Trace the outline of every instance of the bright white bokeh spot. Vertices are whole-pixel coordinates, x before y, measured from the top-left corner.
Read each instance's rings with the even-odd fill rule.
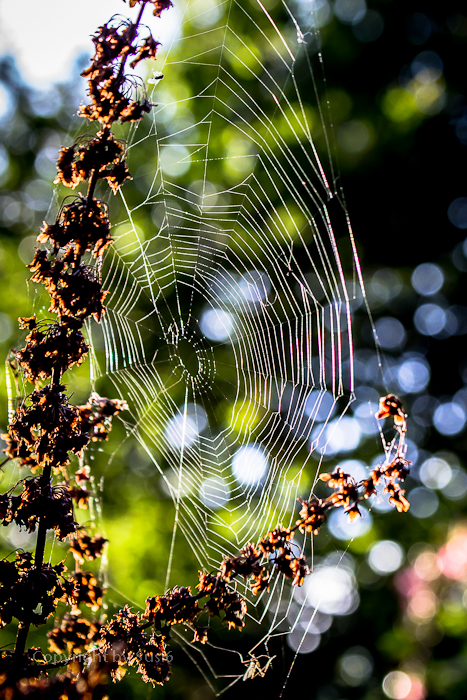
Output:
[[[335,14],[341,22],[348,24],[352,24],[360,22],[364,18],[367,8],[365,0],[336,0],[334,7]]]
[[[266,477],[268,469],[268,462],[262,449],[253,445],[248,445],[239,449],[235,454],[232,461],[232,471],[237,481],[242,485],[253,486],[262,483]]]
[[[395,270],[388,268],[383,268],[374,273],[368,288],[371,297],[371,301],[376,303],[383,304],[395,297],[400,293],[403,287],[402,279],[399,273]]]
[[[403,325],[398,319],[390,317],[384,317],[377,320],[375,326],[380,345],[385,349],[393,350],[400,349],[405,344],[406,338],[406,333]]]
[[[404,700],[410,693],[412,686],[411,679],[406,673],[399,671],[393,671],[388,674],[385,677],[382,685],[384,693],[392,700]]]
[[[376,494],[372,495],[370,499],[371,508],[379,512],[383,513],[388,512],[394,510],[394,506],[389,502],[389,494],[384,491],[385,487],[385,483],[381,481],[376,487]]]
[[[350,523],[349,515],[344,512],[344,508],[339,507],[332,511],[328,519],[328,527],[331,535],[337,539],[344,541],[348,541],[362,536],[368,533],[372,526],[372,515],[363,507],[360,508],[362,515]]]
[[[409,492],[407,497],[410,503],[410,507],[409,511],[415,518],[424,519],[430,517],[436,512],[439,504],[439,500],[436,494],[431,490],[424,487],[418,487]]]
[[[397,382],[401,391],[405,393],[417,393],[422,391],[427,387],[430,380],[431,374],[430,366],[424,358],[411,358],[404,361],[397,370]]]
[[[407,448],[407,452],[406,456],[409,461],[414,465],[418,461],[419,455],[419,449],[416,443],[410,439],[406,439]]]
[[[298,0],[299,8],[299,14],[314,28],[321,28],[330,22],[333,16],[331,4],[327,0]]]
[[[333,454],[352,451],[358,447],[362,434],[358,420],[350,417],[345,416],[340,419],[336,419],[332,421],[327,425],[319,439],[318,446],[327,454]]]
[[[204,336],[211,340],[218,341],[223,341],[230,337],[233,327],[233,319],[232,315],[218,308],[212,308],[214,309],[209,309],[202,314],[200,321],[200,327]]]
[[[215,509],[222,508],[229,499],[230,493],[230,489],[227,482],[220,477],[210,477],[205,480],[200,487],[199,494],[201,501],[208,507]]]
[[[0,541],[9,549],[13,547],[15,549],[23,549],[28,550],[34,546],[35,534],[21,528],[13,522],[8,528],[2,528],[0,532]]]
[[[393,573],[399,569],[403,562],[404,558],[404,553],[402,547],[396,542],[389,540],[382,540],[375,543],[370,550],[368,557],[368,563],[375,573],[382,575],[387,575]]]
[[[317,567],[313,573],[306,578],[303,585],[295,595],[299,600],[305,597],[308,604],[328,615],[347,615],[355,610],[359,602],[355,579],[352,571],[345,567],[323,565]]]
[[[180,449],[183,447],[190,447],[196,440],[198,436],[198,431],[194,419],[188,416],[177,415],[170,419],[165,430],[165,435],[169,443],[174,447]]]
[[[177,111],[177,103],[175,95],[168,90],[167,86],[164,82],[157,90],[157,121],[168,127],[173,124]]]
[[[416,267],[412,274],[411,281],[413,288],[421,295],[428,296],[434,294],[440,290],[444,282],[444,274],[441,268],[437,265],[433,263],[422,263]]]
[[[171,446],[178,449],[190,447],[195,443],[203,429],[207,426],[207,416],[203,408],[197,404],[188,403],[187,405],[186,416],[184,406],[179,408],[180,413],[171,418],[168,422],[165,429],[165,436]]]
[[[13,108],[13,104],[11,96],[9,91],[0,83],[0,121],[2,120],[10,114]]]
[[[193,14],[190,18],[191,22],[199,29],[207,29],[215,25],[222,16],[225,9],[224,3],[218,3],[217,0],[197,0],[197,1],[192,10]]]
[[[333,617],[318,610],[317,610],[310,605],[305,605],[302,609],[295,603],[290,607],[287,617],[292,626],[296,624],[302,630],[312,634],[321,634],[328,630],[332,625]]]
[[[207,414],[200,404],[188,403],[186,408],[187,414],[195,423],[198,433],[201,433],[205,429],[208,424]],[[182,407],[179,409],[182,410]]]
[[[431,457],[422,463],[419,474],[420,479],[425,486],[431,489],[443,489],[451,481],[452,475],[452,470],[447,461],[439,457]]]
[[[367,478],[368,474],[368,471],[364,463],[361,461],[353,459],[350,459],[339,462],[339,468],[345,473],[350,475],[357,482],[361,481]]]
[[[460,404],[453,402],[448,402],[442,404],[436,408],[433,418],[434,425],[437,431],[443,435],[448,436],[458,435],[464,429],[467,418],[465,409]]]
[[[445,310],[437,304],[427,303],[419,307],[414,314],[414,324],[419,333],[428,336],[434,336],[440,333],[444,328],[447,322],[447,318]]]

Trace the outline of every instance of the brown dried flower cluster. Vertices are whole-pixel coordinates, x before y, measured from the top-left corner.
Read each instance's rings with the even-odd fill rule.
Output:
[[[88,351],[88,347],[78,326],[70,318],[70,323],[56,323],[49,321],[38,321],[34,316],[29,318],[19,318],[20,329],[28,328],[30,332],[26,338],[26,347],[16,353],[16,359],[23,372],[24,378],[37,386],[39,382],[50,379],[57,365],[61,373],[75,365],[80,365],[84,360]]]
[[[111,421],[113,416],[128,408],[127,402],[117,399],[111,400],[104,397],[100,397],[97,393],[92,393],[88,401],[85,405],[78,407],[80,415],[81,429],[89,435],[91,441],[99,441],[108,439],[108,434],[111,429]]]
[[[20,528],[24,528],[29,532],[34,532],[40,520],[44,522],[47,530],[54,530],[56,536],[61,541],[76,531],[76,523],[74,519],[72,501],[66,487],[60,485],[54,486],[42,484],[40,478],[35,477],[23,480],[22,491],[18,496],[7,493],[0,496],[0,519],[5,526],[14,521]]]
[[[252,591],[256,594],[269,587],[269,583],[274,569],[278,571],[291,580],[293,585],[301,586],[305,577],[309,572],[304,556],[299,551],[299,547],[293,543],[294,531],[318,534],[320,527],[325,523],[328,511],[334,508],[343,507],[351,521],[362,515],[358,503],[376,493],[376,488],[381,481],[385,484],[384,490],[389,496],[389,501],[400,512],[408,511],[409,504],[404,495],[405,491],[400,488],[398,481],[404,481],[409,472],[410,463],[405,459],[407,420],[407,416],[398,397],[391,395],[381,398],[377,419],[392,418],[397,437],[391,457],[385,464],[379,465],[370,472],[368,479],[358,482],[339,468],[331,474],[325,473],[320,476],[320,480],[324,481],[335,491],[328,498],[321,499],[314,496],[308,501],[299,499],[301,505],[300,518],[292,528],[277,527],[260,540],[257,546],[251,543],[245,546],[237,557],[225,557],[218,575],[227,582],[238,575],[248,580]]]
[[[65,387],[58,383],[52,383],[41,390],[35,390],[18,408],[8,428],[8,433],[2,437],[9,443],[5,453],[12,459],[19,459],[20,464],[37,468],[51,467],[56,470],[60,467],[69,464],[69,451],[79,456],[90,439],[81,429],[78,409],[68,403],[68,398],[64,392]]]
[[[51,225],[44,222],[37,240],[41,243],[48,243],[52,244],[55,257],[62,248],[65,252],[60,259],[60,264],[51,260],[42,251],[29,266],[33,274],[31,281],[45,283],[48,278],[51,291],[54,287],[54,274],[58,275],[71,264],[79,263],[80,257],[85,253],[90,252],[94,258],[100,258],[112,242],[110,235],[110,225],[106,203],[92,199],[92,192],[90,197],[79,196],[69,204],[63,204],[55,222]]]
[[[81,528],[79,534],[71,540],[70,550],[78,564],[83,564],[85,560],[88,561],[92,561],[101,556],[108,540],[99,535],[91,536]]]
[[[48,633],[49,644],[49,648],[52,653],[61,654],[65,653],[76,655],[91,648],[99,640],[101,624],[96,621],[91,621],[81,615],[66,613],[63,617],[58,627]]]
[[[357,504],[374,493],[379,482],[383,479],[391,501],[400,512],[410,507],[396,481],[404,481],[410,465],[404,457],[407,416],[399,399],[392,394],[381,399],[378,419],[391,417],[397,437],[393,458],[372,470],[368,479],[358,482],[338,468],[331,474],[324,474],[320,477],[335,492],[325,499],[301,500],[300,518],[292,528],[286,528],[279,525],[264,536],[257,544],[248,543],[237,556],[224,558],[216,574],[199,572],[198,593],[194,595],[189,587],[176,587],[159,596],[147,598],[145,612],[141,615],[131,612],[127,606],[109,623],[101,629],[101,643],[106,650],[117,649],[121,652],[112,673],[114,677],[119,677],[127,665],[136,665],[139,672],[154,684],[164,684],[171,674],[167,651],[171,627],[180,624],[190,627],[194,633],[192,642],[207,643],[209,626],[199,625],[199,617],[207,613],[209,617],[218,617],[230,628],[243,629],[247,606],[246,601],[231,584],[235,577],[242,576],[255,595],[269,587],[274,570],[288,579],[292,585],[301,586],[310,572],[305,557],[293,540],[295,530],[317,534],[326,519],[327,512],[333,508],[342,507],[352,521],[361,514]],[[151,667],[152,675],[134,659],[144,658],[149,642],[159,645],[160,655],[158,665]],[[153,627],[153,636],[148,638],[142,631],[149,627]]]
[[[14,617],[21,623],[40,625],[44,623],[55,611],[56,606],[59,600],[70,600],[74,589],[73,583],[62,577],[66,570],[63,562],[55,566],[42,563],[40,567],[34,566],[32,554],[24,552],[17,552],[15,561],[11,562],[5,559],[0,561],[1,602],[0,613],[0,628],[10,623]]]
[[[330,508],[343,507],[352,520],[360,514],[358,504],[374,492],[377,484],[383,479],[393,504],[400,510],[406,510],[408,506],[397,483],[407,477],[409,464],[405,458],[406,415],[398,398],[391,395],[382,399],[377,418],[391,417],[398,437],[393,458],[372,470],[368,479],[357,482],[339,469],[321,477],[334,492],[326,499],[301,500],[300,518],[293,527],[278,526],[266,534],[257,544],[248,543],[237,556],[224,558],[216,574],[200,572],[196,594],[188,587],[175,587],[165,593],[147,598],[144,614],[134,613],[126,606],[106,623],[88,620],[78,607],[82,604],[96,611],[101,606],[103,591],[102,586],[93,574],[77,570],[68,581],[66,594],[73,605],[72,614],[67,614],[59,625],[49,634],[50,648],[71,653],[86,652],[92,646],[97,646],[106,671],[115,680],[121,678],[129,667],[134,667],[146,682],[163,685],[171,676],[171,656],[168,648],[171,627],[182,624],[191,628],[194,636],[192,642],[207,643],[209,626],[200,624],[201,616],[218,617],[230,628],[243,630],[247,608],[246,601],[231,583],[238,575],[248,582],[255,595],[268,588],[274,571],[288,578],[293,585],[300,586],[310,572],[303,554],[293,540],[295,530],[317,534]],[[106,539],[79,530],[72,542],[71,549],[79,565],[102,554]],[[121,408],[121,404],[94,396],[84,408],[89,432],[105,418]],[[77,483],[86,483],[90,473],[84,469],[76,476]],[[96,433],[103,439],[100,427]]]
[[[143,59],[156,57],[158,43],[150,35],[141,42],[136,42],[138,25],[123,21],[115,26],[110,22],[100,27],[93,39],[95,54],[90,65],[81,75],[88,78],[88,92],[91,104],[81,105],[78,115],[93,121],[99,121],[104,129],[116,121],[125,122],[139,121],[145,113],[149,112],[152,106],[143,95],[140,99],[131,99],[134,91],[134,79],[129,81],[123,70],[128,57],[132,55],[137,55],[130,65],[134,68]],[[73,169],[74,153],[64,152],[63,156],[68,171],[65,175],[73,188],[80,181],[79,168],[82,168],[79,161]],[[100,176],[116,178],[110,182],[112,188],[118,187],[117,181],[124,181],[128,175],[126,170],[120,169],[108,175],[104,174]],[[162,10],[171,6],[171,2],[167,0],[157,4],[154,13],[158,17]],[[102,165],[103,169],[113,161]],[[142,10],[147,2],[142,2]],[[77,157],[81,160],[78,152]]]

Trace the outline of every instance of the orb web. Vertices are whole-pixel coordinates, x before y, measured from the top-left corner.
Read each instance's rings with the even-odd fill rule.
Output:
[[[343,197],[333,169],[332,131],[317,31],[310,13],[306,22],[285,1],[269,11],[259,2],[189,1],[180,15],[179,27],[159,60],[150,98],[156,105],[146,123],[132,134],[130,149],[144,149],[146,163],[134,175],[141,197],[135,204],[121,191],[126,216],[113,230],[115,244],[108,253],[102,272],[107,311],[100,326],[90,328],[93,382],[106,376],[129,405],[127,429],[145,449],[173,502],[173,535],[167,562],[166,586],[175,585],[170,572],[181,533],[204,571],[215,571],[224,556],[234,556],[247,542],[255,542],[279,523],[288,526],[296,521],[297,498],[310,496],[301,479],[306,472],[314,483],[332,431],[326,429],[344,415],[353,397],[352,298],[364,295],[358,258]],[[288,632],[303,636],[317,623],[317,607],[310,617],[307,595],[294,596],[288,583],[276,577],[270,589],[255,598],[241,579],[236,584],[250,603],[251,617],[263,623],[263,641],[278,633],[292,605],[296,616]],[[312,543],[308,534],[300,545],[312,561]],[[248,666],[249,678],[258,669]]]

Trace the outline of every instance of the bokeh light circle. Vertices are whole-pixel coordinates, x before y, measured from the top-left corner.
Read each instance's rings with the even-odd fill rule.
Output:
[[[399,569],[403,562],[404,558],[404,552],[400,544],[391,540],[380,540],[372,546],[368,555],[368,563],[375,573],[382,575],[387,575],[393,573]]]
[[[232,315],[218,308],[213,308],[205,311],[201,317],[200,322],[200,328],[205,337],[211,340],[218,341],[223,341],[230,337],[233,329],[233,320]]]
[[[448,217],[451,223],[455,226],[460,229],[467,229],[467,197],[459,197],[452,201],[448,208]]]
[[[397,382],[401,393],[418,393],[424,390],[428,385],[430,380],[431,374],[430,364],[423,358],[418,357],[406,359],[400,366],[397,371]]]
[[[442,332],[446,324],[447,318],[445,310],[439,305],[431,303],[427,303],[420,306],[416,311],[414,315],[414,324],[419,333],[428,336],[434,336]]]
[[[382,317],[376,321],[375,327],[379,342],[384,349],[393,350],[399,349],[406,343],[406,332],[402,323],[398,319],[391,317]]]
[[[434,425],[437,431],[443,435],[448,436],[453,436],[459,434],[465,427],[467,416],[464,407],[457,403],[452,401],[450,402],[443,403],[437,407],[434,413],[433,420]]]
[[[433,515],[436,511],[440,502],[434,491],[424,487],[417,487],[408,493],[408,499],[411,505],[409,511],[413,516],[419,519],[426,519]]]
[[[401,671],[393,671],[386,675],[383,681],[383,692],[392,700],[403,700],[408,697],[412,687],[412,684],[409,675]]]
[[[444,274],[441,268],[437,265],[433,263],[422,263],[416,267],[411,276],[411,282],[414,289],[421,295],[428,296],[434,294],[440,290],[444,282]]]
[[[247,445],[237,450],[232,460],[232,471],[236,479],[240,484],[248,486],[255,486],[263,482],[266,477],[268,469],[268,463],[265,455],[262,449],[253,445]]]

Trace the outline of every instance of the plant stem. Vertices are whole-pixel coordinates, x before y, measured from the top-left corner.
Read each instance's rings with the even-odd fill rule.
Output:
[[[41,570],[45,551],[46,536],[47,532],[46,521],[43,516],[39,522],[34,562],[35,573]],[[18,629],[15,650],[15,658],[17,663],[21,662],[25,649],[30,626],[30,622],[20,622]],[[43,488],[50,487],[51,475],[51,471],[52,467],[49,463],[44,469],[41,479],[41,484]]]
[[[99,171],[94,169],[91,179],[89,183],[88,189],[86,197],[86,207],[85,216],[89,216],[90,205],[93,200],[94,191],[99,178]]]
[[[47,530],[45,517],[41,517],[38,528],[38,532],[36,544],[35,561],[35,569],[39,571],[42,566],[45,549],[46,536]],[[50,488],[51,472],[52,467],[49,463],[44,469],[41,479],[41,485],[43,489]]]
[[[43,563],[45,548],[47,530],[45,517],[41,517],[39,522],[34,561],[34,566],[35,572],[40,571]],[[18,628],[15,649],[15,659],[18,665],[19,665],[23,657],[26,646],[30,626],[30,622],[20,622]],[[44,468],[40,480],[42,489],[50,488],[52,466],[49,462]],[[61,378],[61,370],[59,366],[55,366],[53,372],[51,383],[53,385],[59,385]]]
[[[130,43],[132,43],[136,35],[137,29],[141,21],[142,17],[147,1],[148,0],[144,0],[142,4],[136,21],[133,25],[132,34]],[[123,71],[128,57],[128,52],[122,59],[117,76],[117,84],[123,75]]]
[[[21,663],[23,657],[30,625],[30,623],[20,623],[18,627],[17,634],[15,649],[15,660],[18,665]]]

